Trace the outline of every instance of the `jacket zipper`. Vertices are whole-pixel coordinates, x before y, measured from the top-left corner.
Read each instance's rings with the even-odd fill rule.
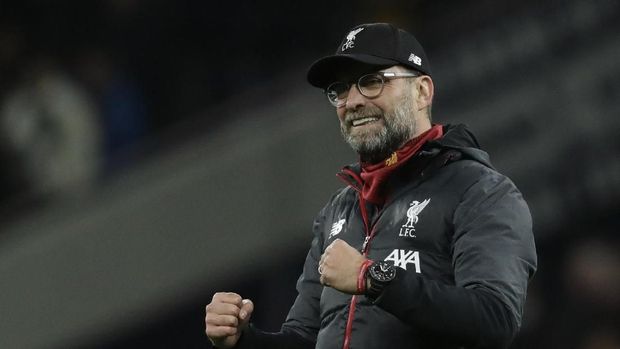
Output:
[[[343,349],[349,349],[349,346],[351,337],[354,314],[356,306],[357,295],[353,295],[350,302],[350,306],[345,330],[345,336],[343,345]],[[366,224],[366,234],[364,242],[362,248],[362,253],[365,258],[368,254],[368,252],[370,245],[370,241],[373,237],[375,233],[374,224],[371,231]],[[365,221],[367,222],[368,220],[367,214],[365,208],[361,211]],[[361,196],[361,192],[360,195],[360,206],[365,207],[365,203]]]
[[[369,220],[367,214],[365,202],[362,196],[362,189],[361,187],[363,182],[359,175],[349,168],[345,168],[337,175],[341,180],[358,192],[359,202],[361,212],[365,228],[366,236],[361,251],[364,257],[367,257],[370,245],[370,240],[374,237],[375,231],[375,225],[369,226]],[[353,295],[351,299],[345,330],[345,336],[343,345],[343,349],[349,349],[353,320],[356,304],[357,295]],[[445,164],[457,157],[452,155],[451,153],[444,163]],[[422,171],[418,175],[423,176]]]
[[[365,258],[367,256],[371,240],[375,233],[374,226],[370,226],[366,208],[366,203],[362,196],[361,190],[359,186],[361,184],[361,180],[356,173],[348,169],[345,169],[345,173],[348,175],[358,183],[354,183],[347,178],[341,175],[339,177],[358,192],[360,210],[365,228],[365,237],[361,252]],[[353,295],[351,299],[345,330],[345,334],[343,346],[343,349],[349,349],[354,315],[356,306],[357,295]],[[357,186],[353,184],[358,184]]]

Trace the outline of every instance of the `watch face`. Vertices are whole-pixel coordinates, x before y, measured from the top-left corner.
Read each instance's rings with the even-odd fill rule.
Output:
[[[388,282],[394,279],[396,274],[395,268],[391,264],[384,262],[377,262],[371,266],[370,270],[370,274],[372,278],[380,282]]]

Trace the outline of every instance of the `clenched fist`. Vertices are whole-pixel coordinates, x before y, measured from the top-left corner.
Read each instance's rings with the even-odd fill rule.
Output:
[[[205,331],[211,342],[215,346],[219,348],[225,349],[234,347],[239,339],[242,331],[247,325],[253,310],[253,302],[247,299],[244,299],[239,295],[235,293],[226,293],[223,292],[214,294],[211,303],[206,306],[205,327]]]
[[[356,294],[358,277],[362,264],[366,259],[360,252],[341,239],[336,239],[326,248],[319,262],[319,273],[321,274],[320,281],[323,285],[331,287],[345,293],[352,294]]]

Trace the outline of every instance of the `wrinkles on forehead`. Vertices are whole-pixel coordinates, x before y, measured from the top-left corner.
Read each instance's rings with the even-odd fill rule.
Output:
[[[340,65],[334,72],[334,76],[333,81],[353,82],[363,75],[377,72],[384,69],[391,67],[389,66],[373,65],[351,62],[352,63],[344,64]]]

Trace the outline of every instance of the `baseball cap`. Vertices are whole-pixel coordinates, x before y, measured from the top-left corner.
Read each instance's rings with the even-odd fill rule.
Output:
[[[388,23],[373,23],[359,25],[351,29],[341,42],[334,55],[324,57],[314,62],[310,67],[307,74],[308,81],[311,85],[322,88],[342,77],[352,77],[356,74],[362,74],[395,65],[401,65],[421,72],[427,75],[431,75],[430,65],[422,46],[413,35]]]

